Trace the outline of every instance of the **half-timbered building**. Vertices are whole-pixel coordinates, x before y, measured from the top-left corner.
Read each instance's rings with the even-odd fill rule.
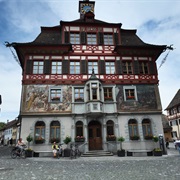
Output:
[[[52,27],[41,27],[41,31],[34,41],[27,43],[11,43],[16,51],[23,71],[21,106],[20,112],[21,124],[21,136],[25,139],[30,133],[34,139],[31,147],[36,151],[47,150],[51,150],[51,141],[63,142],[66,136],[70,136],[73,142],[76,141],[81,144],[81,151],[85,152],[93,150],[100,150],[116,152],[119,147],[116,138],[122,136],[126,139],[123,145],[123,149],[154,149],[154,142],[150,140],[153,135],[163,134],[162,122],[161,118],[162,110],[158,86],[159,81],[157,72],[156,61],[161,54],[166,49],[166,45],[154,45],[143,42],[137,35],[135,30],[131,30],[123,29],[121,23],[109,23],[96,19],[94,11],[95,2],[87,0],[85,1],[79,1],[79,10],[80,18],[72,21],[60,21],[59,25]]]

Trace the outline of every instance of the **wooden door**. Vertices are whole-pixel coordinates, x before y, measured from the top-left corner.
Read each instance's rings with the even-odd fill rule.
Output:
[[[89,142],[89,150],[102,150],[102,137],[101,128],[101,124],[99,122],[93,121],[94,122],[90,122],[88,130]]]

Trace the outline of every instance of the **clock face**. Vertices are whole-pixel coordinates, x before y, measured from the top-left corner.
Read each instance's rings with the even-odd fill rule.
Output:
[[[81,12],[84,14],[90,11],[91,12],[93,12],[93,5],[91,4],[82,4],[81,8]]]

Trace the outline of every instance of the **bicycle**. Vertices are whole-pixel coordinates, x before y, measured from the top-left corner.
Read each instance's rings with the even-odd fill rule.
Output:
[[[63,143],[58,145],[57,153],[57,157],[59,160],[61,154],[62,157],[64,157],[64,149],[62,147]]]
[[[21,146],[23,147],[21,153],[20,150],[18,147],[14,147],[11,152],[11,157],[14,159],[18,156],[23,158],[24,160],[26,157],[26,150],[27,146],[25,145]]]
[[[81,153],[78,148],[78,145],[75,144],[71,144],[70,147],[71,151],[70,149],[70,159],[74,159],[72,158],[76,159],[76,158],[81,156]]]

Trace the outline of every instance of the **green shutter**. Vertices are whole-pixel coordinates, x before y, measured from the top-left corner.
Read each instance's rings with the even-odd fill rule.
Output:
[[[45,60],[44,63],[44,74],[51,74],[51,61],[49,60]]]
[[[65,32],[65,44],[71,43],[70,42],[69,37],[69,32]]]
[[[117,74],[122,74],[122,62],[119,60],[117,60],[116,63],[116,70]]]
[[[86,32],[81,32],[80,34],[81,40],[81,44],[86,44]]]
[[[81,63],[81,74],[87,74],[87,61],[86,60],[82,60]]]
[[[104,43],[104,39],[103,34],[104,33],[100,32],[98,34],[98,45],[103,45]]]
[[[69,61],[67,60],[62,60],[62,74],[69,74]]]
[[[150,61],[149,64],[149,73],[152,74],[156,74],[156,68],[154,67],[156,67],[154,62],[152,61]]]
[[[139,62],[137,60],[133,62],[134,73],[132,74],[139,74]]]
[[[32,74],[33,61],[31,60],[27,60],[26,65],[26,74]]]
[[[115,45],[118,45],[119,43],[118,37],[118,33],[114,33],[114,41]]]
[[[98,74],[105,74],[105,61],[104,60],[100,60],[99,63],[99,67],[100,73]]]

